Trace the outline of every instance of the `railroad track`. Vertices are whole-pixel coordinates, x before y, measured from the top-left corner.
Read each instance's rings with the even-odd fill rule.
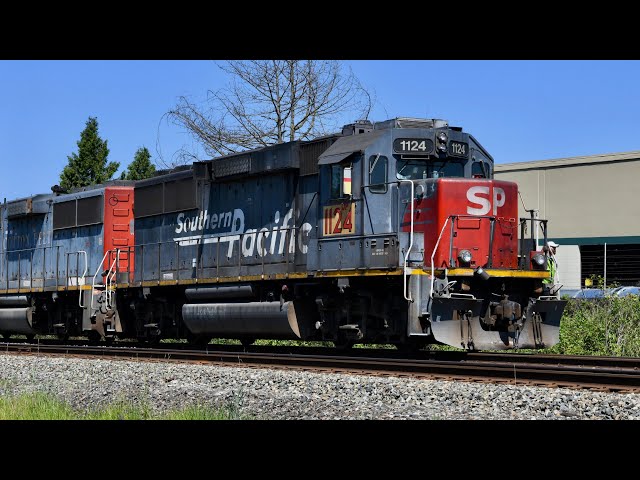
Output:
[[[191,350],[185,345],[176,345],[171,348],[115,346],[60,345],[40,343],[0,343],[0,352],[19,354],[34,354],[148,361],[177,362],[234,366],[278,368],[322,372],[376,375],[445,380],[455,380],[552,387],[562,387],[626,393],[640,393],[640,359],[635,358],[462,352],[423,351],[407,359],[396,351],[384,350],[354,349],[347,353],[336,354],[335,350],[318,348],[294,347],[290,348],[254,347],[249,352],[238,346],[209,345],[207,350]]]

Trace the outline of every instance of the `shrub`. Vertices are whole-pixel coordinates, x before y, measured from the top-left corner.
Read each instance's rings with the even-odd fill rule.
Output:
[[[640,356],[640,299],[635,294],[624,297],[606,296],[600,299],[587,301],[583,300],[569,300],[561,321],[559,343],[548,351],[552,353],[582,355]]]

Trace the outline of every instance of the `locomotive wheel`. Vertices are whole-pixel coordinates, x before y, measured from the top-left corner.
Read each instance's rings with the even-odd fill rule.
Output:
[[[345,339],[344,338],[333,341],[335,348],[342,351],[350,350],[354,345],[355,341],[349,339]]]
[[[161,339],[162,339],[161,335],[148,335],[146,336],[145,336],[143,341],[149,345],[154,346],[159,344]]]
[[[203,334],[193,334],[189,333],[187,336],[187,340],[189,344],[190,344],[196,348],[205,348],[211,340],[213,338],[209,335]]]
[[[416,353],[421,349],[422,345],[417,344],[413,343],[397,343],[399,344],[395,344],[395,346],[399,352],[400,352],[405,355],[411,355]]]
[[[27,333],[26,338],[28,342],[33,342],[35,338],[35,334],[28,334]]]
[[[101,338],[101,337],[100,333],[95,330],[90,330],[87,334],[88,341],[89,345],[93,345],[94,346],[98,344]]]
[[[10,339],[12,335],[9,333],[3,333],[2,335],[5,340],[9,340]]]
[[[245,347],[248,347],[255,343],[256,339],[252,337],[246,337],[240,339],[241,344]]]

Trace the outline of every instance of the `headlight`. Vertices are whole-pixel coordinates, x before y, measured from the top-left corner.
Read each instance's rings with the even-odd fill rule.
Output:
[[[458,254],[458,259],[459,259],[461,263],[469,264],[471,262],[472,256],[471,252],[467,250],[461,250]]]
[[[537,267],[542,267],[544,266],[546,262],[545,255],[538,253],[534,255],[533,254],[532,261],[533,265]]]
[[[447,147],[446,143],[448,139],[448,138],[447,134],[443,131],[439,133],[438,132],[437,138],[439,145],[438,143],[437,149],[438,151],[444,153],[447,151]]]

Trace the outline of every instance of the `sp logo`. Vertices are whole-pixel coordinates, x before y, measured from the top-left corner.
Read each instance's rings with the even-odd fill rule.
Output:
[[[468,189],[467,194],[467,199],[475,206],[467,206],[467,213],[473,215],[487,215],[491,210],[493,203],[493,215],[497,215],[498,208],[504,205],[506,200],[506,196],[504,190],[498,187],[493,187],[493,198],[490,197],[490,187],[486,186],[475,186]],[[477,209],[476,206],[480,206]]]

